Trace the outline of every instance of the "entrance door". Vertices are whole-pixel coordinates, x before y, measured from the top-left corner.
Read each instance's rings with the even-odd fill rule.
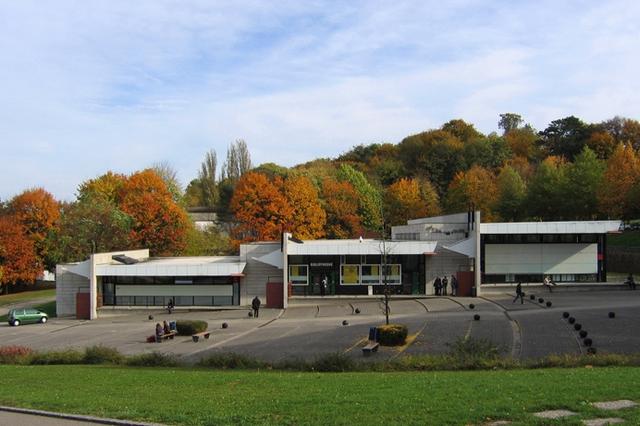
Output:
[[[334,294],[335,285],[332,281],[332,269],[325,267],[312,267],[310,271],[310,282],[309,295],[329,295]]]

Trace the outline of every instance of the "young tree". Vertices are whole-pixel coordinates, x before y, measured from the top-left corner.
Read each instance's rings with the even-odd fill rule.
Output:
[[[498,124],[499,128],[503,129],[503,136],[510,132],[516,130],[521,126],[524,121],[519,114],[511,113],[505,113],[499,115],[500,119]]]
[[[447,132],[456,137],[465,144],[473,140],[484,137],[484,135],[477,131],[472,124],[467,123],[461,119],[454,119],[444,124],[441,129]]]
[[[59,204],[50,193],[41,188],[35,188],[26,191],[14,197],[8,204],[8,211],[22,227],[25,235],[33,241],[38,261],[48,269],[52,269],[56,266],[47,260],[50,249],[47,244],[47,238],[50,233],[55,231],[60,214],[59,208]]]
[[[212,208],[216,207],[219,197],[217,185],[217,153],[212,149],[205,154],[205,158],[201,165],[198,177],[198,182],[200,186],[201,200],[202,206],[206,206]]]
[[[317,189],[314,186],[309,179],[303,176],[291,176],[284,181],[284,192],[289,204],[292,208],[292,213],[288,228],[291,233],[296,237],[300,239],[316,239],[325,236],[326,213],[321,207]]]
[[[184,192],[181,184],[178,178],[177,170],[167,161],[163,161],[152,164],[151,169],[162,179],[172,196],[173,200],[177,203],[181,203],[183,198]]]
[[[101,197],[113,203],[117,203],[120,189],[127,180],[127,176],[109,171],[107,173],[97,178],[88,180],[79,185],[78,190],[77,199],[81,200],[86,197]]]
[[[37,258],[34,241],[25,235],[23,226],[13,216],[0,216],[0,285],[4,294],[8,294],[9,290],[9,286],[21,282],[31,283],[35,281],[39,274],[43,271],[43,267]]]
[[[540,153],[536,144],[538,139],[538,137],[533,129],[529,127],[525,127],[523,128],[511,130],[504,135],[504,137],[511,151],[515,157],[521,157],[530,160],[540,157]]]
[[[356,238],[362,234],[361,220],[357,213],[359,203],[357,193],[351,184],[347,182],[340,182],[327,177],[323,180],[322,187],[322,197],[327,218],[326,221],[326,233],[328,238],[342,239],[347,238]]]
[[[228,147],[227,158],[222,169],[222,178],[225,179],[237,180],[251,169],[252,167],[250,155],[246,142],[242,139],[238,139]]]
[[[615,149],[617,144],[613,136],[605,131],[594,131],[590,136],[586,143],[587,146],[593,151],[594,151],[599,159],[608,159]]]
[[[523,203],[526,196],[526,187],[525,183],[519,174],[510,166],[505,164],[501,169],[497,177],[497,191],[498,195],[495,210],[501,220],[508,221],[514,221],[522,219],[524,215],[523,208]]]
[[[272,182],[264,174],[249,172],[242,176],[237,183],[230,206],[234,214],[236,223],[232,231],[232,239],[235,246],[240,242],[278,240],[287,227],[291,220],[293,209],[283,192],[283,180],[277,176]]]

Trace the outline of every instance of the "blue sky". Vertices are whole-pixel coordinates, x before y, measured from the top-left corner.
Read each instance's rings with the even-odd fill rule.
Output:
[[[184,185],[194,178],[206,151],[215,148],[221,161],[229,144],[239,137],[247,141],[254,163],[275,162],[287,167],[319,157],[334,157],[361,143],[398,142],[405,136],[439,126],[453,118],[464,118],[485,133],[497,130],[498,113],[517,112],[537,129],[544,129],[551,120],[573,115],[594,123],[617,115],[640,119],[640,3],[635,1],[264,1],[63,1],[0,0],[0,199],[6,199],[29,187],[42,186],[61,199],[72,200],[79,183],[110,170],[127,173],[167,160],[176,170]]]

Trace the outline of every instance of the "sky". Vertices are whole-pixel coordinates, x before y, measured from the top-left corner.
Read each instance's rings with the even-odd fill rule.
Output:
[[[109,171],[131,173],[161,162],[170,163],[184,186],[195,177],[207,150],[216,150],[221,165],[229,145],[238,138],[246,140],[254,165],[271,162],[288,167],[322,157],[334,158],[357,145],[399,141],[411,134],[438,127],[451,119],[462,118],[486,134],[496,130],[500,113],[518,113],[538,131],[553,121],[573,114],[587,122],[598,122],[617,116],[640,119],[640,1],[427,1],[321,1],[59,0],[54,1],[0,0],[0,200],[6,200],[28,188],[43,187],[58,199],[73,200],[79,183]]]

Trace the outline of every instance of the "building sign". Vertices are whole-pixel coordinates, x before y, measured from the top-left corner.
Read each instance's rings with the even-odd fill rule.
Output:
[[[331,262],[313,262],[309,264],[312,267],[333,267],[333,263]]]

